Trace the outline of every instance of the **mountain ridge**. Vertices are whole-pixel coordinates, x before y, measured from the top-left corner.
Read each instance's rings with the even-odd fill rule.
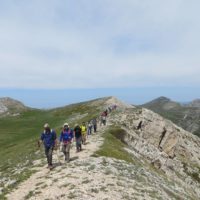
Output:
[[[187,104],[185,105],[187,106],[200,108],[200,99],[195,99]]]
[[[199,101],[195,100],[190,103],[184,104],[183,105],[180,103],[172,101],[169,98],[166,102],[166,100],[163,101],[158,98],[156,99],[151,101],[145,104],[141,105],[141,107],[144,107],[153,111],[174,122],[174,123],[188,131],[200,136],[200,107],[198,107],[198,103]],[[194,103],[192,103],[192,102],[196,102]]]
[[[39,120],[37,116],[46,115],[41,119],[55,124],[56,131],[59,130],[63,123],[67,121],[72,128],[76,123],[89,120],[100,115],[103,110],[116,103],[117,109],[108,114],[107,126],[102,126],[98,125],[99,130],[98,133],[88,137],[88,144],[84,146],[83,152],[75,153],[75,149],[72,147],[72,159],[70,163],[64,163],[63,155],[60,151],[54,153],[54,160],[55,168],[49,172],[45,165],[47,161],[39,155],[45,153],[35,150],[35,154],[38,155],[37,160],[33,160],[29,166],[29,170],[37,170],[28,179],[6,195],[10,199],[31,199],[71,199],[71,198],[79,200],[87,198],[92,199],[113,199],[113,195],[116,200],[121,199],[200,199],[200,179],[199,175],[200,169],[200,139],[196,136],[184,130],[168,120],[148,109],[135,107],[122,102],[114,97],[107,98],[76,104],[62,108],[43,112],[34,117],[30,114],[26,116],[25,121],[27,125],[27,116],[30,116],[30,120],[34,125],[34,120]],[[8,173],[18,174],[22,175],[22,170],[28,168],[23,165],[20,168],[18,164],[15,169],[10,169]],[[16,176],[9,178],[9,183],[16,183]]]

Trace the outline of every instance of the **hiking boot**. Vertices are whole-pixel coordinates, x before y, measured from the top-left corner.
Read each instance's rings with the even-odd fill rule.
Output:
[[[53,168],[53,166],[51,165],[49,165],[49,169],[52,170]]]
[[[53,165],[50,164],[49,163],[47,167],[48,169]]]

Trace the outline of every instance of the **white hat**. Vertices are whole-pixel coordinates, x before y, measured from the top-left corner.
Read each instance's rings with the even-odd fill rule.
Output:
[[[64,123],[63,127],[68,126],[69,126],[68,123]]]
[[[45,123],[44,126],[44,128],[49,128],[50,127],[48,123]]]

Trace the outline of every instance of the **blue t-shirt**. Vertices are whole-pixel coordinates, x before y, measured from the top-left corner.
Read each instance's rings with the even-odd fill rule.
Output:
[[[55,144],[56,136],[56,132],[53,130],[49,131],[51,132],[43,132],[41,135],[41,139],[43,142],[44,146],[50,148],[48,147],[53,147]]]

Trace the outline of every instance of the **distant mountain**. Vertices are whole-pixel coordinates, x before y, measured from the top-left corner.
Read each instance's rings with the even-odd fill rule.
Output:
[[[200,108],[200,99],[196,99],[194,100],[185,106],[196,107]]]
[[[28,109],[28,107],[27,107],[22,103],[21,102],[11,98],[7,97],[2,97],[4,98],[0,98],[0,115],[18,115],[19,113]]]
[[[150,109],[154,109],[154,110],[158,109],[158,112],[160,109],[165,110],[170,110],[175,108],[179,108],[181,105],[179,103],[172,101],[168,98],[164,97],[160,97],[147,103],[143,105],[145,107]]]
[[[186,130],[200,136],[200,100],[195,100],[189,103],[183,105],[177,102],[175,102],[165,97],[160,97],[152,101],[142,105],[141,106],[151,110],[159,114],[168,119],[169,119]]]

